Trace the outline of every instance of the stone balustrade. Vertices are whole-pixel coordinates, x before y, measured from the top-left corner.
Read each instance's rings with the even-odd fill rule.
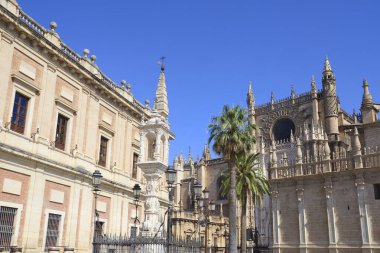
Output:
[[[356,156],[351,154],[347,155],[344,153],[339,154],[335,154],[331,157],[334,159],[324,159],[321,157],[315,158],[317,159],[307,158],[301,159],[299,163],[294,161],[290,161],[286,163],[279,163],[277,167],[269,168],[269,175],[271,180],[276,179],[291,178],[301,176],[306,176],[334,172],[339,172],[356,169],[379,168],[380,166],[380,151],[377,150],[377,148],[363,148],[363,152]]]

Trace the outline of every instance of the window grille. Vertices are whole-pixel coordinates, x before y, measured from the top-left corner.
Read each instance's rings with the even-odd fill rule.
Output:
[[[13,208],[4,206],[1,206],[0,209],[0,247],[9,248],[11,245],[12,241],[12,237],[15,231],[14,225],[17,208]]]
[[[100,147],[99,158],[99,162],[98,164],[102,166],[105,166],[106,164],[107,155],[107,151],[108,139],[102,136],[101,135]]]
[[[59,234],[59,230],[61,218],[61,215],[49,213],[48,220],[47,230],[46,235],[46,240],[45,251],[47,251],[49,247],[56,247],[58,242]]]
[[[56,134],[55,147],[60,149],[63,150],[65,149],[66,134],[68,121],[69,119],[60,114],[59,113],[57,123]]]
[[[133,161],[132,174],[132,178],[137,179],[137,166],[138,158],[138,154],[134,153],[133,156]]]
[[[14,102],[13,111],[11,121],[11,130],[23,134],[25,129],[25,124],[29,98],[20,94],[20,93],[16,92]]]

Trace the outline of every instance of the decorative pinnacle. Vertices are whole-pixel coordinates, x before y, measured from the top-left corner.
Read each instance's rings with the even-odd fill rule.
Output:
[[[295,93],[294,84],[292,84],[291,87],[291,97],[294,98],[295,97]]]
[[[362,86],[364,90],[362,101],[362,107],[367,106],[371,106],[373,102],[372,100],[372,96],[370,92],[369,93],[369,88],[368,83],[366,79],[364,79],[363,82],[363,86]]]
[[[126,82],[125,80],[121,80],[122,89],[123,87],[124,89]]]
[[[248,106],[254,105],[254,95],[252,89],[252,81],[249,81],[249,86],[247,96],[247,102]]]
[[[316,93],[317,91],[315,79],[314,75],[312,75],[311,86],[311,91],[312,93]]]
[[[330,64],[329,61],[328,57],[326,55],[324,66],[324,72],[329,71],[333,72],[332,71],[332,69]]]
[[[147,98],[145,101],[145,106],[148,107],[149,107],[150,102]],[[176,158],[178,159],[177,156]]]
[[[92,55],[90,59],[91,59],[92,62],[95,62],[97,58],[96,55]]]
[[[274,92],[272,90],[271,95],[271,103],[274,104],[275,100],[274,96]]]

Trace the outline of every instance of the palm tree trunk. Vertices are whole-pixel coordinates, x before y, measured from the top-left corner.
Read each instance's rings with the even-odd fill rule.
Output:
[[[230,181],[229,202],[229,253],[237,253],[237,206],[236,185],[236,166],[234,161],[233,160],[230,162],[231,174]]]
[[[241,220],[241,253],[246,253],[246,243],[247,239],[246,234],[247,223],[246,221],[247,217],[246,213],[247,199],[247,194],[246,189],[243,189],[242,196],[242,201]]]

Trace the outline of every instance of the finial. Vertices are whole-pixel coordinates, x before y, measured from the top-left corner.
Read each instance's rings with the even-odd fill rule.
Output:
[[[89,55],[90,51],[89,49],[85,49],[83,50],[84,58],[88,58],[88,53]]]
[[[274,104],[275,100],[274,96],[274,92],[272,90],[271,95],[271,103]]]
[[[131,84],[127,84],[126,88],[128,92],[129,91],[131,90]]]
[[[371,106],[373,101],[372,100],[372,96],[369,90],[369,87],[368,83],[366,79],[363,79],[363,84],[362,86],[364,90],[362,101],[362,107]]]
[[[161,66],[161,71],[164,71],[165,67],[165,66],[164,62],[166,57],[162,56],[162,58],[161,56],[158,62],[158,64],[162,65]]]
[[[123,89],[124,89],[126,82],[125,80],[121,80],[121,85]]]
[[[97,59],[96,55],[92,55],[91,58],[90,58],[93,63],[95,63],[96,59]]]
[[[332,71],[331,64],[330,66],[329,60],[327,55],[326,54],[324,68],[324,72],[327,71]]]
[[[145,106],[148,107],[149,107],[150,102],[147,98],[145,101]]]
[[[50,28],[52,32],[55,32],[55,30],[57,27],[57,23],[53,21],[51,22],[50,23]]]
[[[295,97],[295,93],[294,84],[292,84],[291,87],[291,98],[294,99]]]

